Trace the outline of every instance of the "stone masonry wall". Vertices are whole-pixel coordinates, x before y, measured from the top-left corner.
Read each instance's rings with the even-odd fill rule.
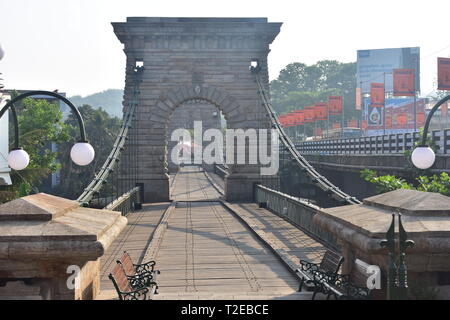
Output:
[[[127,23],[113,23],[115,33],[124,46],[126,57],[126,78],[124,104],[131,97],[133,70],[137,62],[143,62],[145,69],[140,89],[140,98],[136,129],[139,136],[139,148],[138,169],[140,180],[144,185],[144,201],[148,202],[169,200],[167,148],[168,124],[173,111],[186,101],[194,99],[205,101],[214,105],[222,111],[230,128],[270,128],[269,123],[261,104],[256,83],[249,69],[251,62],[257,59],[268,89],[267,56],[269,52],[269,45],[279,32],[281,23],[268,23],[266,18],[127,18]],[[253,184],[260,181],[258,165],[229,165],[230,173],[225,184],[226,198],[230,200],[251,200]]]

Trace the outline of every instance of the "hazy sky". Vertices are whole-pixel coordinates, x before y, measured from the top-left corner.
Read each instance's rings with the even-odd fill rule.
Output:
[[[127,16],[198,17],[268,17],[270,22],[284,22],[281,32],[272,45],[269,57],[270,77],[274,79],[286,64],[297,61],[310,64],[323,59],[333,59],[345,62],[356,61],[356,50],[413,46],[421,46],[421,78],[422,94],[427,94],[436,87],[436,56],[450,57],[450,0],[444,0],[387,0],[343,0],[339,1],[327,0],[259,0],[255,1],[243,0],[126,0],[0,0],[0,43],[6,54],[0,65],[6,88],[61,90],[71,95],[79,94],[85,95],[110,88],[123,88],[125,56],[120,43],[114,34],[110,22],[125,21]]]

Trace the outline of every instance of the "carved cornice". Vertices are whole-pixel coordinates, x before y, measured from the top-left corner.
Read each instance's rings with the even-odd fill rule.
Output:
[[[221,49],[225,50],[230,49],[257,49],[266,48],[274,39],[280,31],[281,23],[268,23],[266,18],[147,18],[128,18],[126,23],[112,23],[115,33],[119,39],[126,47],[154,49]]]

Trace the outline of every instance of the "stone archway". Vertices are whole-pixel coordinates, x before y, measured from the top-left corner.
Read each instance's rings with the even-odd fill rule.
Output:
[[[243,115],[250,110],[240,106],[236,99],[229,94],[223,89],[215,87],[202,87],[198,85],[194,86],[185,86],[173,89],[162,95],[156,105],[160,112],[149,119],[152,120],[165,123],[165,131],[161,136],[161,140],[166,142],[166,149],[169,136],[167,130],[171,114],[185,102],[193,100],[201,100],[209,103],[217,107],[224,115],[227,122],[228,128],[244,129],[251,128],[261,128],[261,120],[267,120],[256,117],[250,120],[245,120]],[[229,164],[229,175],[225,180],[225,197],[229,200],[245,200],[249,199],[249,190],[253,190],[253,184],[260,181],[259,166],[255,165],[237,165]],[[159,154],[158,159],[164,172],[167,173],[167,166],[168,162],[167,150],[162,158]],[[162,176],[161,186],[161,190],[165,190],[166,178]]]
[[[143,65],[145,69],[140,88],[140,99],[134,129],[139,141],[138,169],[140,182],[144,187],[144,198],[145,202],[165,201],[169,200],[169,182],[167,172],[167,128],[169,119],[173,111],[185,101],[196,99],[207,101],[218,107],[226,117],[228,127],[232,129],[269,128],[269,123],[259,97],[257,85],[249,69],[251,61],[257,61],[268,89],[267,56],[269,52],[269,46],[279,32],[281,23],[268,23],[266,18],[128,18],[126,23],[113,23],[114,31],[122,43],[127,57],[126,82],[124,100],[125,105],[132,97],[132,82],[133,70],[137,64]],[[233,201],[247,201],[252,199],[254,183],[260,181],[258,165],[232,165],[226,181],[226,199]]]

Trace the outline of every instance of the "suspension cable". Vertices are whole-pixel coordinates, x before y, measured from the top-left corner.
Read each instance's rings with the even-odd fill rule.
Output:
[[[336,186],[322,175],[317,172],[309,163],[297,150],[289,137],[285,133],[278,120],[271,104],[269,96],[264,87],[259,73],[260,69],[257,67],[251,69],[255,76],[258,87],[258,91],[263,105],[265,108],[270,120],[273,129],[276,129],[279,135],[279,139],[281,140],[284,150],[289,153],[293,160],[311,179],[313,183],[331,197],[340,202],[344,202],[348,204],[361,204],[361,201],[347,194]]]

